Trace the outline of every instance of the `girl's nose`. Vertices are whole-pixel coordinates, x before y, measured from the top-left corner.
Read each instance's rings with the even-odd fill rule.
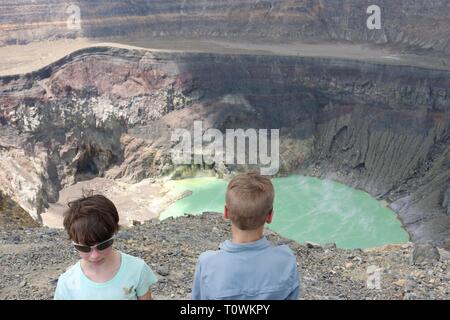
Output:
[[[92,248],[91,251],[90,256],[93,258],[97,257],[98,255],[99,257],[99,250],[98,252],[97,248]]]

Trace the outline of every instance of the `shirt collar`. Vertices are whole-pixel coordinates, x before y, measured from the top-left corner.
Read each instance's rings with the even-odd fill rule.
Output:
[[[250,250],[261,250],[266,248],[270,246],[270,242],[268,241],[266,237],[262,237],[262,238],[256,241],[247,243],[234,243],[230,240],[226,240],[220,245],[220,249],[229,252],[238,252]]]

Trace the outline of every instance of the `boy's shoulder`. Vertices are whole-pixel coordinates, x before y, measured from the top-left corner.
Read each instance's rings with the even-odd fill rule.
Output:
[[[201,253],[198,258],[200,262],[204,262],[215,258],[222,253],[220,249],[217,250],[208,250]]]
[[[275,245],[271,244],[267,249],[268,253],[273,259],[273,260],[281,262],[284,261],[284,263],[288,262],[289,261],[296,264],[296,256],[292,249],[287,245],[286,244],[280,245]]]
[[[284,254],[288,256],[294,257],[295,259],[295,254],[291,248],[288,245],[284,244],[282,245],[272,246],[272,250],[274,250]]]
[[[287,259],[296,260],[296,256],[292,249],[288,245],[282,244],[284,245],[275,245],[271,244],[266,248],[268,254],[273,255],[279,259]],[[206,262],[211,260],[215,260],[219,257],[225,255],[225,251],[220,248],[216,250],[208,250],[201,253],[199,257],[200,262]]]

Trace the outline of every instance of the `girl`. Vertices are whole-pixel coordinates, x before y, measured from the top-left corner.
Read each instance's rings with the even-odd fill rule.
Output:
[[[57,285],[54,300],[68,300],[72,299],[81,300],[119,300],[130,299],[149,300],[153,298],[149,287],[158,280],[150,268],[142,259],[128,255],[113,248],[114,236],[119,228],[119,216],[116,208],[110,200],[100,194],[81,198],[69,203],[69,207],[64,216],[64,226],[71,240],[74,247],[78,252],[81,259],[60,276]]]

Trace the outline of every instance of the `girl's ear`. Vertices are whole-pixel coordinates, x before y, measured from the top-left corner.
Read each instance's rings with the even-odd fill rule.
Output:
[[[230,219],[228,217],[228,210],[226,206],[224,206],[224,219],[228,219],[226,220]]]
[[[266,221],[266,223],[270,224],[272,222],[273,216],[273,209],[272,209],[267,216]]]

